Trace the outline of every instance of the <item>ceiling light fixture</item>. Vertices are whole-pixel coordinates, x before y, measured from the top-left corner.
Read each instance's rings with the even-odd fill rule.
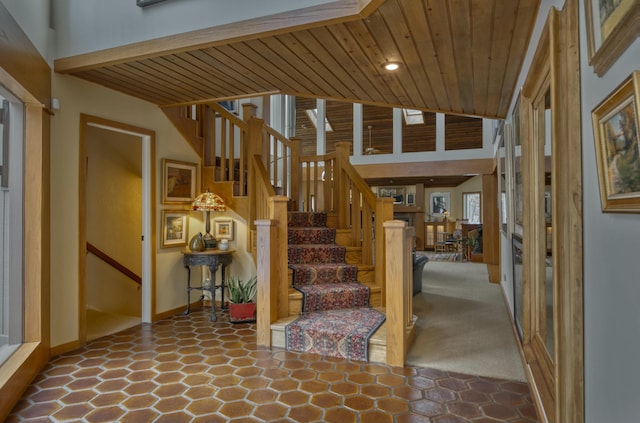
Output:
[[[400,66],[400,64],[396,62],[389,62],[385,64],[383,66],[386,70],[393,71],[397,70]]]

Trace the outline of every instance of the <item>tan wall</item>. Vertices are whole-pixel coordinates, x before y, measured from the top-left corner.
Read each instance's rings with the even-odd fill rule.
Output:
[[[449,192],[451,204],[449,218],[452,220],[457,220],[462,219],[463,210],[462,197],[463,193],[474,192],[482,192],[482,176],[476,176],[472,178],[456,187],[445,187],[425,188],[424,206],[425,208],[425,221],[429,221],[428,211],[430,210],[430,194],[433,192]]]
[[[132,135],[120,133],[101,128],[90,127],[87,132],[87,241],[138,275],[142,275],[142,247],[140,235],[142,231],[142,143],[140,138]],[[134,316],[141,316],[141,291],[137,283],[89,253],[86,265],[86,303],[88,308]]]
[[[51,252],[51,347],[78,341],[78,312],[79,308],[78,289],[78,217],[79,125],[81,113],[92,115],[156,131],[156,229],[158,243],[162,208],[176,208],[161,205],[161,158],[167,158],[189,162],[198,162],[198,158],[157,106],[69,76],[53,74],[53,96],[60,100],[61,108],[52,119],[51,175],[50,185],[52,193],[51,220],[52,247]],[[185,306],[185,273],[179,248],[161,249],[158,244],[156,257],[156,312],[160,313]],[[237,253],[228,273],[244,277],[255,273],[255,267],[248,253]],[[236,240],[231,246],[245,252],[244,224],[230,211],[229,216],[236,218]],[[190,216],[189,236],[204,230],[203,217],[193,212]],[[195,292],[193,298],[198,299]]]

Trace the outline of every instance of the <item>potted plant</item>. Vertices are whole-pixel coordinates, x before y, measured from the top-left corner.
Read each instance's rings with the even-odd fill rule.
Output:
[[[229,321],[234,323],[241,322],[252,322],[256,320],[256,304],[253,302],[257,292],[257,277],[255,276],[243,282],[239,277],[232,276],[227,279],[227,287],[230,295],[229,304]]]

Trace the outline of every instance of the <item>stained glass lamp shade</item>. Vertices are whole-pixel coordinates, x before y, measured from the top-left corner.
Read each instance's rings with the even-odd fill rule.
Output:
[[[221,197],[214,193],[208,191],[199,195],[192,203],[192,209],[198,211],[204,211],[206,215],[205,219],[206,229],[205,227],[206,232],[203,237],[206,249],[212,249],[216,247],[216,240],[210,232],[210,211],[219,212],[227,211],[227,207]]]

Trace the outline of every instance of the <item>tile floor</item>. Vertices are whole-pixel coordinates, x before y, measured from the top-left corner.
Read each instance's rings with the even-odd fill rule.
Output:
[[[416,367],[399,368],[261,348],[256,345],[254,324],[231,325],[223,311],[216,323],[210,322],[207,309],[184,316],[180,315],[149,325],[143,325],[90,342],[84,348],[53,358],[29,388],[8,418],[7,422],[194,422],[383,422],[484,423],[496,422],[529,423],[538,421],[527,384]]]

